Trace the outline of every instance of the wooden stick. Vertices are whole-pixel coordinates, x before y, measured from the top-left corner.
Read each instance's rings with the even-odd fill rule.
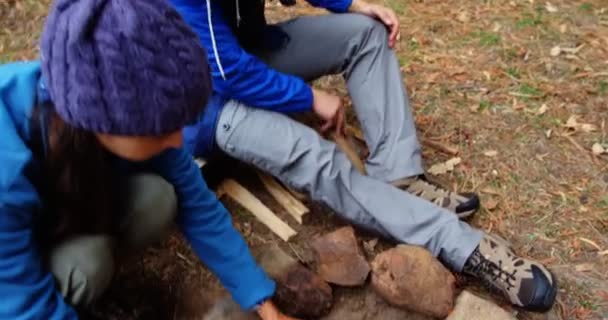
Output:
[[[364,164],[355,150],[355,149],[347,138],[334,133],[333,132],[332,138],[341,151],[346,154],[346,155],[353,165],[362,175],[366,175],[366,172]]]
[[[302,218],[305,214],[309,213],[309,209],[297,199],[293,196],[286,190],[271,176],[260,171],[257,171],[258,176],[268,191],[273,197],[276,201],[280,203],[283,207],[298,223],[302,224]]]
[[[458,155],[459,151],[457,148],[451,146],[447,146],[439,143],[435,141],[427,139],[422,139],[422,143],[432,148],[450,155]]]
[[[288,241],[293,236],[298,233],[278,217],[256,197],[250,192],[233,179],[225,179],[218,189],[218,194],[225,194],[231,197],[235,201],[249,211],[260,221],[284,241]]]

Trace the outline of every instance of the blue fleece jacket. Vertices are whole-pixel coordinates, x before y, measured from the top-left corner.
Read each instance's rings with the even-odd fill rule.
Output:
[[[211,151],[215,140],[215,128],[219,114],[226,100],[233,99],[252,107],[267,109],[284,113],[291,113],[311,110],[313,98],[311,88],[300,78],[279,72],[271,68],[256,57],[246,52],[240,45],[226,20],[218,1],[237,1],[235,0],[170,0],[186,22],[195,30],[207,52],[210,64],[215,97],[211,101],[206,112],[199,122],[187,128],[184,133],[186,146],[189,151],[198,156],[204,156]],[[346,12],[351,4],[352,0],[306,0],[313,6],[325,8],[333,12]]]
[[[71,307],[65,303],[62,296],[55,286],[53,277],[41,261],[33,235],[33,228],[37,221],[36,213],[40,208],[43,215],[44,209],[35,187],[39,182],[40,177],[36,177],[34,168],[40,160],[33,156],[30,146],[34,137],[30,136],[30,120],[33,108],[42,95],[37,94],[40,78],[40,67],[38,61],[0,65],[0,298],[0,319],[74,319],[78,317]],[[248,309],[273,294],[275,285],[255,263],[244,240],[233,227],[228,212],[207,187],[190,155],[184,149],[171,149],[151,160],[140,163],[125,162],[129,170],[154,172],[160,175],[173,185],[177,194],[179,205],[178,224],[194,250],[201,259],[220,279],[223,284],[242,307]]]

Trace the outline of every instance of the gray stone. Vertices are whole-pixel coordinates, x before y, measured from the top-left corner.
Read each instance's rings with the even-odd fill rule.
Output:
[[[492,302],[481,298],[467,291],[463,291],[456,300],[456,304],[453,311],[446,320],[485,320],[489,319],[496,320],[517,320],[514,316]]]

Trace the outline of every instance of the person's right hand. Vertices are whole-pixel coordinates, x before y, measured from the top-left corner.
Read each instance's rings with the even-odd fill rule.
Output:
[[[330,129],[334,128],[337,135],[342,136],[344,135],[345,127],[345,111],[340,97],[321,90],[313,89],[313,110],[318,117],[322,119],[323,123],[320,132],[325,133]]]
[[[259,316],[262,320],[297,320],[297,319],[287,316],[281,313],[271,301],[266,301],[258,308],[257,312]]]

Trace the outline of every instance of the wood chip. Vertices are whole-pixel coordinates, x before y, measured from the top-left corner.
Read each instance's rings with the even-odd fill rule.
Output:
[[[584,263],[575,266],[575,270],[578,272],[587,272],[592,271],[594,266],[590,263]]]
[[[484,155],[488,157],[494,157],[498,155],[498,152],[495,150],[491,150],[484,152]]]
[[[226,178],[218,188],[218,193],[227,195],[255,216],[260,221],[284,241],[288,241],[293,236],[298,233],[278,217],[256,197],[244,187],[234,180]]]
[[[271,176],[265,173],[258,171],[257,173],[259,178],[267,190],[273,197],[298,223],[302,224],[302,219],[305,214],[309,213],[309,209],[301,202],[297,199],[290,193],[278,182]]]

